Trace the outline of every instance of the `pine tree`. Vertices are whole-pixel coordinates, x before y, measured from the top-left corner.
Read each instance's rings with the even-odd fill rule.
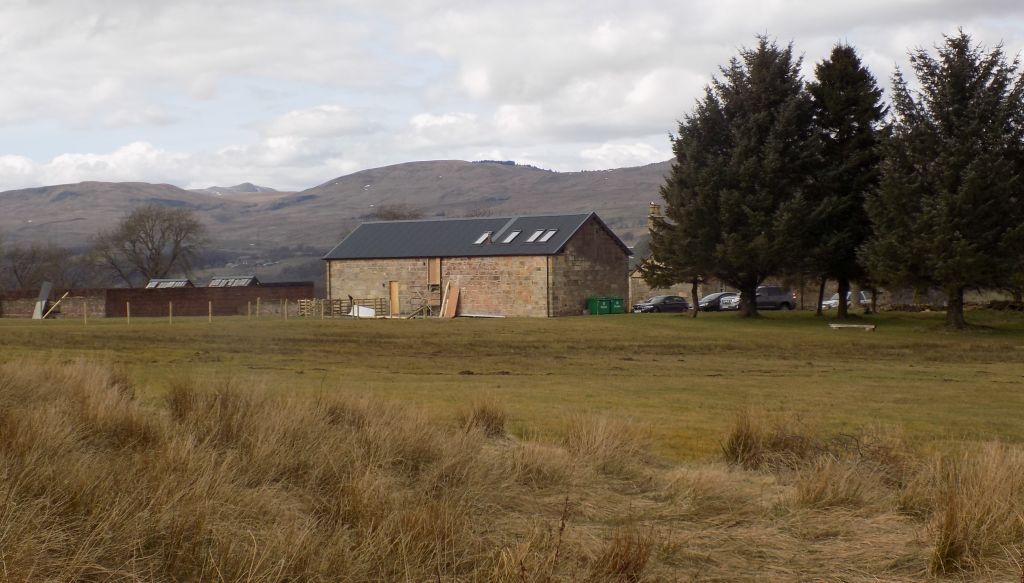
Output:
[[[862,64],[854,48],[841,44],[834,47],[829,58],[816,65],[814,81],[809,82],[807,88],[814,102],[815,124],[821,143],[822,162],[817,178],[820,198],[809,219],[811,240],[808,245],[813,268],[824,277],[835,279],[838,284],[838,318],[847,317],[847,298],[852,280],[863,280],[865,273],[856,253],[870,235],[870,223],[865,208],[865,195],[877,188],[879,180],[880,150],[879,143],[881,125],[887,110],[882,101],[882,92],[871,73]]]
[[[812,105],[799,75],[800,60],[793,57],[792,45],[782,48],[762,36],[754,49],[744,49],[721,70],[721,77],[714,80],[694,110],[679,123],[678,135],[673,140],[675,163],[662,191],[668,219],[652,229],[652,249],[655,261],[664,272],[686,279],[713,276],[741,291],[741,314],[756,316],[756,288],[767,277],[795,267],[799,260],[814,168],[817,162],[817,141],[812,128]]]
[[[974,288],[1005,287],[1024,254],[1024,180],[1019,162],[1024,126],[1024,84],[1016,60],[1008,63],[1000,46],[986,53],[963,31],[946,39],[935,58],[923,49],[911,52],[910,61],[920,89],[912,92],[899,70],[894,76],[893,100],[894,118],[891,138],[886,142],[880,189],[868,199],[868,211],[875,233],[863,252],[869,268],[878,281],[890,284],[942,288],[948,296],[947,326],[964,328],[964,291]]]

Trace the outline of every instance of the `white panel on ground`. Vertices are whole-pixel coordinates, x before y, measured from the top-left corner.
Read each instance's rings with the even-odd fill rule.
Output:
[[[45,307],[51,290],[51,282],[42,282],[39,295],[34,309],[32,319],[42,319],[44,314]]]
[[[375,310],[372,308],[361,306],[354,306],[351,310],[348,315],[361,318],[371,318],[375,317]]]

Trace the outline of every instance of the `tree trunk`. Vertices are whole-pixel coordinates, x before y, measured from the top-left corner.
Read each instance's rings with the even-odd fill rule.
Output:
[[[698,316],[699,308],[699,280],[696,278],[692,280],[691,285],[692,318],[696,318]]]
[[[750,317],[758,317],[759,315],[756,303],[756,292],[757,286],[755,283],[754,285],[744,286],[740,288],[740,315],[745,318]]]
[[[820,280],[819,288],[817,298],[817,305],[815,315],[818,316],[823,316],[823,311],[822,304],[824,300],[824,294],[827,282],[827,276],[822,276]]]
[[[964,288],[955,288],[947,291],[948,297],[947,305],[946,322],[947,327],[959,330],[966,328],[966,324],[964,316],[964,301],[963,296],[964,292]]]
[[[848,305],[848,296],[850,296],[850,280],[844,276],[837,279],[838,287],[837,319],[845,319],[849,316]]]

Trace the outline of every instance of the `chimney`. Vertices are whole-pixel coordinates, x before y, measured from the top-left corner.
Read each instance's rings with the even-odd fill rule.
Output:
[[[649,206],[648,223],[648,229],[653,231],[655,220],[662,217],[661,209],[661,205],[654,202],[651,202]]]

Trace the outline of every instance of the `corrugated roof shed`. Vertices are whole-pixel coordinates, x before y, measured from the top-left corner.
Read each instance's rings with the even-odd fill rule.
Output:
[[[322,259],[372,259],[395,258],[540,255],[556,255],[580,228],[592,217],[628,255],[631,251],[594,212],[585,214],[417,220],[362,223]]]
[[[215,277],[210,280],[208,287],[242,287],[259,286],[260,284],[256,277],[251,275],[249,276],[237,276]]]
[[[146,289],[158,289],[195,287],[189,279],[152,279],[146,284]]]

